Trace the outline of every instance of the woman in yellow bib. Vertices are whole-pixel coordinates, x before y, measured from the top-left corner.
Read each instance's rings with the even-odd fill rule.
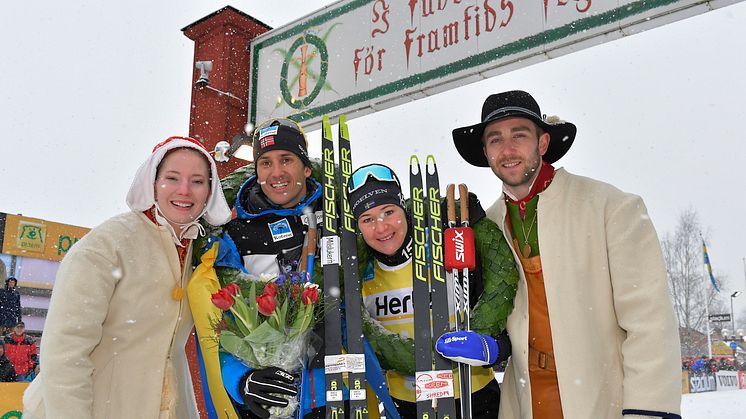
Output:
[[[373,347],[386,374],[389,388],[400,415],[405,418],[416,418],[414,367],[414,329],[412,291],[412,234],[407,214],[407,208],[397,176],[389,167],[378,164],[372,164],[357,169],[348,180],[347,191],[352,212],[358,222],[358,227],[365,246],[358,252],[361,265],[365,266],[362,290],[366,317],[363,331]],[[490,284],[487,294],[480,268],[470,279],[472,292],[471,307],[479,301],[483,309],[474,315],[481,313],[490,318],[477,323],[479,332],[467,332],[471,350],[465,353],[462,348],[454,348],[439,344],[437,349],[445,357],[482,367],[472,368],[472,392],[473,418],[496,418],[500,399],[500,391],[491,366],[508,358],[510,354],[510,344],[504,326],[506,314],[487,316],[490,310],[498,308],[491,302],[496,299],[495,284]],[[502,278],[513,290],[518,278],[514,263],[511,258],[507,264],[510,278]],[[486,220],[478,201],[475,196],[470,200],[471,214]],[[451,311],[450,316],[453,322],[454,316]]]

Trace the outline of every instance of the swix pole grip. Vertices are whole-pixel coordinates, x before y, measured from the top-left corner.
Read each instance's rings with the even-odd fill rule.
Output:
[[[449,228],[445,230],[445,265],[447,270],[459,270],[468,269],[473,270],[476,266],[476,257],[474,235],[473,230],[469,227],[459,227],[457,228]]]

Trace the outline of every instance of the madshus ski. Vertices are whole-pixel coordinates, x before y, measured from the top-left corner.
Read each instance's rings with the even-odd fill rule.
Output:
[[[352,171],[352,167],[349,134],[345,116],[340,116],[338,142],[341,177],[337,173],[334,156],[334,147],[330,119],[324,115],[322,122],[323,184],[324,221],[322,243],[322,261],[324,272],[324,291],[327,307],[325,314],[325,336],[327,351],[325,358],[326,396],[326,419],[338,419],[352,417],[356,419],[368,419],[362,328],[361,308],[362,304],[356,250],[356,224],[343,189]],[[342,354],[339,272],[340,264],[343,268],[345,280],[345,313],[347,333],[347,354]],[[344,408],[342,373],[348,373],[350,394],[349,407],[350,413],[346,414]],[[341,203],[342,226],[338,230],[337,203]],[[338,185],[342,187],[338,201],[336,195]]]
[[[452,362],[436,354],[433,360],[433,343],[441,334],[450,330],[446,277],[443,261],[443,236],[441,216],[440,191],[434,156],[430,155],[426,157],[426,189],[423,189],[422,175],[419,160],[415,155],[410,157],[410,184],[412,204],[411,222],[413,227],[414,245],[413,270],[413,297],[415,340],[416,397],[417,419],[445,418],[456,419],[455,407]],[[431,307],[432,309],[432,328],[431,325]]]

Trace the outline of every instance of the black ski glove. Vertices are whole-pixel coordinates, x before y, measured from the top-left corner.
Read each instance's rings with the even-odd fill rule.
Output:
[[[293,377],[287,372],[281,369],[274,367],[270,367],[264,369],[252,371],[246,375],[243,387],[243,398],[246,405],[252,413],[263,419],[269,418],[269,413],[265,406],[271,406],[284,407],[288,404],[287,400],[271,395],[270,393],[290,395],[294,397],[297,393]]]

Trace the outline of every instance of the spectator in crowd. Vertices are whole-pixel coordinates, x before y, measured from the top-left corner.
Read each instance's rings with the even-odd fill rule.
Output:
[[[25,381],[27,375],[33,372],[38,363],[37,352],[37,347],[34,338],[25,334],[25,326],[24,322],[18,322],[13,329],[13,332],[4,337],[5,351],[7,357],[14,367],[17,377],[17,381]]]
[[[705,367],[705,357],[699,357],[701,358],[695,360],[690,363],[689,368],[690,371],[696,373],[702,373]]]
[[[701,356],[696,358],[688,357],[682,358],[682,371],[688,371],[695,374],[714,373],[721,371],[729,371],[746,370],[746,362],[742,363],[728,356],[715,358],[710,358],[705,356]]]
[[[0,290],[0,336],[8,333],[22,320],[21,315],[20,295],[16,289],[17,281],[15,277],[7,277],[4,288]]]
[[[13,366],[9,360],[5,355],[4,350],[4,343],[0,341],[0,382],[12,382],[16,381],[16,374],[15,370]]]

